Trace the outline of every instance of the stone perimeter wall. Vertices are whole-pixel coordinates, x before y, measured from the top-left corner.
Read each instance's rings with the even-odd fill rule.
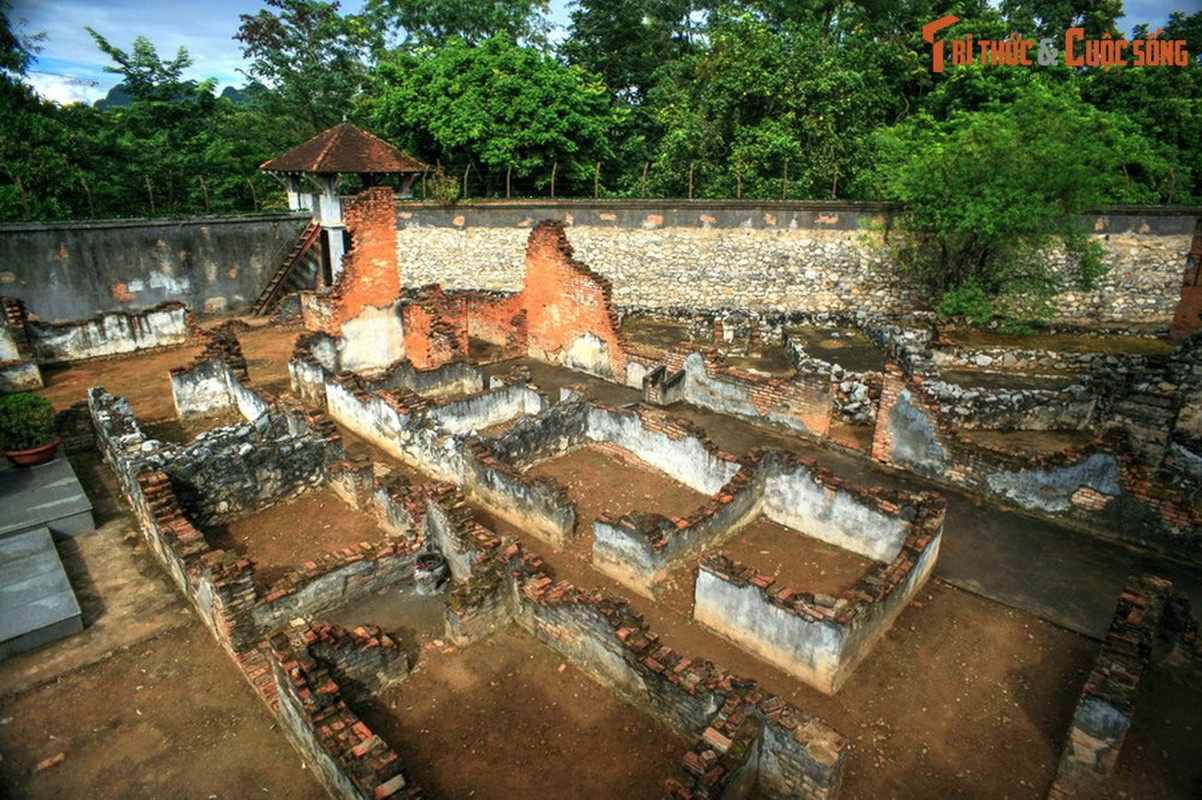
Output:
[[[197,218],[181,220],[132,220],[0,225],[0,294],[23,299],[29,311],[45,322],[62,322],[89,318],[100,312],[144,310],[166,301],[181,301],[197,316],[237,313],[250,308],[309,220],[309,215],[277,214],[236,217]]]
[[[537,220],[562,219],[577,257],[612,282],[614,303],[622,307],[740,307],[757,310],[870,311],[892,314],[928,307],[923,299],[901,290],[870,242],[880,240],[865,234],[870,227],[884,227],[899,207],[877,203],[759,203],[692,201],[610,201],[501,202],[438,206],[416,203],[398,203],[396,244],[401,283],[409,287],[436,282],[450,289],[521,290],[526,237]],[[1067,292],[1057,300],[1059,322],[1168,324],[1181,297],[1182,276],[1195,222],[1202,208],[1123,207],[1090,215],[1085,221],[1107,248],[1111,270],[1094,292]]]

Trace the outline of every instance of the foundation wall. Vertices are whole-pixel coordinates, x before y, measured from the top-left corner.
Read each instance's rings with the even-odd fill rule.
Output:
[[[719,555],[702,558],[695,589],[694,619],[828,695],[836,693],[929,578],[937,559],[942,532],[942,503],[921,506],[914,517],[919,521],[912,527],[900,552],[886,565],[873,569],[853,587],[838,598],[806,592],[806,587],[778,587],[774,578]]]
[[[682,367],[685,373],[683,400],[721,413],[763,421],[786,428],[799,434],[817,438],[825,437],[830,428],[835,395],[829,373],[801,372],[788,379],[770,378],[739,370],[728,370],[708,362],[697,352],[685,358]]]
[[[36,359],[41,364],[53,364],[132,352],[151,348],[176,345],[186,342],[192,333],[190,316],[183,303],[171,302],[143,312],[116,312],[101,314],[89,319],[67,323],[45,323],[29,319],[26,326]]]
[[[740,468],[733,456],[723,453],[683,420],[675,419],[667,412],[644,406],[635,411],[622,411],[598,405],[589,405],[587,435],[590,441],[608,444],[624,450],[689,487],[705,494],[713,494],[729,481]]]
[[[1119,598],[1115,615],[1094,668],[1087,680],[1074,714],[1052,789],[1048,796],[1052,800],[1089,796],[1102,797],[1109,796],[1109,778],[1113,773],[1135,710],[1135,701],[1140,682],[1150,663],[1153,645],[1160,632],[1161,620],[1173,584],[1155,577],[1130,577]]]
[[[916,381],[891,372],[885,374],[872,447],[872,459],[1033,511],[1056,516],[1089,526],[1092,530],[1162,548],[1194,561],[1202,557],[1202,517],[1181,491],[1161,484],[1135,453],[1115,453],[1100,445],[1037,456],[966,441],[951,420],[937,412]]]

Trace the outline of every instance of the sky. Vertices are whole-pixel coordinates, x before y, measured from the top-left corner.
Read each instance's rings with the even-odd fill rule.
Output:
[[[62,103],[91,102],[103,97],[116,82],[117,76],[102,69],[112,63],[97,47],[83,26],[90,26],[115,46],[130,52],[135,35],[145,35],[155,46],[160,57],[170,60],[183,45],[195,63],[187,77],[198,79],[217,78],[221,88],[246,84],[238,68],[245,68],[239,43],[232,38],[239,26],[239,14],[255,14],[264,4],[250,0],[25,0],[11,0],[11,20],[23,34],[46,33],[27,80],[46,98]],[[1128,32],[1135,23],[1149,21],[1154,27],[1163,23],[1171,9],[1191,13],[1202,8],[1202,0],[1125,0],[1126,18],[1120,21],[1120,27]],[[568,0],[552,0],[552,23],[566,24]],[[362,0],[348,0],[341,5],[342,12],[355,11],[362,7]]]

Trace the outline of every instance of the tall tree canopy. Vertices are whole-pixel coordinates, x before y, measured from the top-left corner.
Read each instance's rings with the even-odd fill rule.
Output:
[[[1087,288],[1103,271],[1098,244],[1086,236],[1078,217],[1089,206],[1125,198],[1134,202],[1156,200],[1156,184],[1166,166],[1126,116],[1098,110],[1080,99],[1073,87],[1052,87],[1035,82],[1023,88],[1011,102],[953,115],[943,123],[923,114],[878,133],[882,155],[881,166],[890,195],[910,204],[889,239],[896,262],[937,296],[945,313],[966,314],[980,323],[996,316],[1018,326],[1043,317],[1052,294],[1071,286]],[[1058,262],[1051,255],[1060,247],[1066,257]]]
[[[474,164],[496,188],[508,169],[517,177],[536,176],[542,186],[549,184],[549,166],[557,163],[563,179],[581,181],[593,174],[595,162],[613,157],[612,141],[620,129],[621,115],[612,108],[603,83],[576,67],[568,66],[535,49],[518,45],[502,34],[473,46],[456,37],[437,48],[396,52],[380,64],[381,87],[368,105],[375,129],[407,148],[444,163]]]

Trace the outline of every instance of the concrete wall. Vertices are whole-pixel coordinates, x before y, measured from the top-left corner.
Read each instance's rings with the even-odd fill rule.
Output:
[[[818,202],[604,201],[484,202],[442,206],[414,203],[398,203],[396,245],[401,284],[413,286],[436,281],[449,288],[477,288],[508,291],[521,290],[526,236],[535,222],[547,218],[564,220],[576,256],[612,282],[614,302],[621,306],[662,307],[679,306],[826,311],[867,310],[894,313],[925,305],[899,289],[896,279],[867,242],[866,229],[885,224],[898,208],[890,204]],[[1067,292],[1055,302],[1063,318],[1087,322],[1144,322],[1169,324],[1181,296],[1181,275],[1199,208],[1124,207],[1089,215],[1085,222],[1107,248],[1111,271],[1093,292]]]
[[[139,313],[116,312],[99,314],[92,318],[70,323],[45,323],[34,320],[27,321],[26,327],[38,364],[52,364],[133,352],[138,350],[177,345],[186,342],[191,333],[191,321],[184,305],[179,303],[164,303],[155,308]]]
[[[306,215],[280,214],[275,215],[177,220],[130,220],[101,222],[18,224],[0,225],[0,294],[20,298],[44,323],[86,319],[100,312],[147,309],[165,301],[182,301],[197,316],[242,312],[251,306],[310,218]]]

